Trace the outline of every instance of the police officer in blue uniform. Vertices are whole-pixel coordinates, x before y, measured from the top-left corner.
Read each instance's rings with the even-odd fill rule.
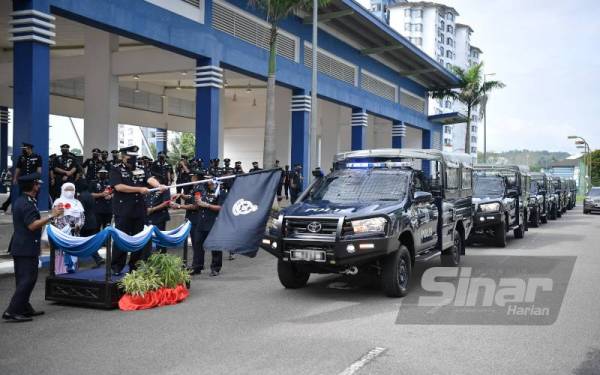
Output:
[[[149,225],[155,225],[158,229],[162,231],[166,230],[167,223],[170,219],[169,209],[171,206],[171,197],[169,189],[162,191],[155,191],[146,195],[146,205],[147,209],[146,224]],[[152,170],[151,173],[152,177],[156,179],[159,183],[164,184],[165,181],[161,175],[159,170]],[[159,252],[163,254],[167,252],[166,247],[158,247]]]
[[[161,151],[157,155],[157,159],[152,165],[152,170],[157,171],[163,177],[166,184],[170,185],[173,180],[173,171],[171,165],[167,161],[165,153]]]
[[[98,171],[96,180],[92,182],[91,191],[96,204],[96,219],[99,229],[103,229],[111,224],[112,218],[112,196],[113,196],[108,177],[108,172],[104,167]]]
[[[113,209],[115,224],[116,228],[130,235],[134,235],[142,231],[144,227],[146,213],[145,196],[149,192],[148,185],[166,190],[165,186],[160,184],[155,178],[146,179],[143,171],[137,168],[137,153],[139,149],[136,145],[120,149],[121,155],[121,163],[117,166],[112,168],[110,172],[109,182],[114,192],[113,199]],[[120,275],[127,261],[127,252],[122,251],[115,246],[112,252],[112,262],[111,267],[114,275]],[[129,261],[129,270],[135,270],[137,262],[148,255],[149,247],[145,249],[131,254]]]
[[[100,158],[101,150],[95,147],[92,151],[92,158],[88,158],[83,162],[82,167],[85,168],[85,178],[88,183],[96,179],[98,171],[106,165]]]
[[[22,153],[17,160],[16,167],[14,172],[11,190],[8,199],[2,204],[2,210],[6,211],[11,203],[12,199],[18,195],[18,180],[20,176],[29,175],[33,173],[41,173],[42,163],[42,159],[40,155],[33,153],[33,145],[29,143],[23,142],[21,147]]]
[[[193,244],[194,253],[193,260],[193,273],[198,274],[204,269],[204,256],[205,252],[203,248],[203,244],[214,224],[220,210],[225,199],[226,193],[224,192],[217,193],[217,187],[215,183],[211,181],[206,184],[206,190],[200,195],[195,195],[194,198],[198,212],[196,225],[194,229]],[[222,252],[218,251],[212,251],[212,257],[210,266],[211,270],[210,276],[217,276],[221,270],[222,264]]]
[[[118,150],[111,150],[111,160],[108,161],[108,166],[107,164],[106,168],[109,172],[113,166],[117,166],[121,164],[121,161],[119,155],[120,154]]]
[[[60,187],[63,183],[68,182],[75,182],[77,176],[78,168],[78,164],[76,159],[72,153],[70,153],[70,147],[67,143],[60,146],[61,150],[61,155],[57,156],[55,160],[53,168],[57,185]]]
[[[184,202],[183,204],[174,204],[175,209],[186,209],[185,219],[190,221],[191,225],[190,236],[194,253],[195,254],[201,250],[196,247],[198,243],[195,239],[195,231],[198,221],[198,207],[195,203],[195,196],[204,194],[205,190],[204,184],[194,184],[189,194],[182,195]],[[203,178],[204,174],[202,170],[190,170],[190,178],[191,182],[195,182]],[[200,274],[202,269],[200,268],[195,270],[192,266],[192,274]]]
[[[16,281],[16,289],[8,307],[2,316],[4,320],[15,322],[31,321],[32,317],[41,315],[45,312],[34,310],[29,301],[32,292],[37,280],[42,228],[55,217],[63,214],[63,209],[54,208],[49,216],[42,219],[38,210],[36,197],[40,189],[41,180],[39,172],[19,177],[18,181],[22,194],[15,202],[13,209],[13,220],[14,232],[8,248],[14,260],[14,273]]]

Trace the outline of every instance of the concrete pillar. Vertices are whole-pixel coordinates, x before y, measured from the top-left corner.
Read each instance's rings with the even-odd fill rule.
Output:
[[[392,148],[402,148],[403,139],[406,135],[406,125],[401,121],[394,120],[392,124]]]
[[[223,70],[219,66],[219,62],[213,59],[207,58],[198,58],[195,76],[196,98],[195,156],[200,157],[206,161],[219,157],[220,123],[220,106],[221,90],[223,86]]]
[[[85,27],[84,35],[85,41],[84,56],[85,66],[84,124],[84,156],[89,157],[93,148],[98,148],[109,151],[117,148],[118,144],[119,87],[118,77],[113,74],[111,59],[112,53],[118,50],[118,36],[92,27]]]
[[[13,77],[14,81],[13,95],[14,115],[13,140],[13,147],[18,148],[22,142],[32,143],[35,147],[34,151],[42,156],[42,179],[48,182],[49,106],[49,46],[55,44],[53,39],[55,35],[54,26],[55,17],[50,14],[48,0],[13,0],[13,8],[12,19],[17,22],[12,24],[10,31],[14,49]],[[41,189],[37,206],[44,211],[49,205],[48,183],[44,183]],[[13,153],[13,165],[16,164],[18,153]]]
[[[431,148],[431,131],[429,130],[422,129],[422,147],[423,149],[427,149]],[[423,160],[422,163],[422,171],[428,176],[430,175],[431,167],[430,169],[431,163],[431,161],[427,161]]]
[[[291,91],[287,88],[279,86],[276,86],[275,91],[275,106],[276,110],[275,117],[276,127],[275,131],[276,153],[276,159],[279,160],[282,167],[290,164],[291,120],[288,106],[291,100]]]
[[[8,145],[8,131],[9,115],[8,108],[0,105],[0,171],[6,171],[8,167],[7,168]],[[6,193],[6,187],[0,182],[0,193]]]
[[[361,150],[366,148],[367,136],[368,115],[364,109],[358,108],[353,108],[352,112],[351,121],[352,130],[351,133],[351,150]]]
[[[308,182],[311,175],[309,160],[310,156],[310,137],[309,135],[310,121],[311,99],[306,90],[298,89],[293,91],[291,102],[291,115],[292,119],[291,134],[291,168],[297,164],[302,164],[303,172],[304,181]]]

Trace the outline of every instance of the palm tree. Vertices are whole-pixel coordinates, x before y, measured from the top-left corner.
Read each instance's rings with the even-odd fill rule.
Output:
[[[275,162],[275,94],[276,72],[276,50],[279,22],[294,12],[301,9],[307,10],[312,9],[312,0],[248,0],[250,5],[265,11],[267,19],[271,26],[269,38],[269,49],[268,72],[266,99],[266,108],[263,157],[263,168],[270,168],[274,166]],[[325,5],[329,0],[318,0],[319,6]]]
[[[471,146],[471,114],[475,107],[487,99],[488,93],[495,89],[503,88],[506,85],[500,81],[485,81],[483,75],[483,62],[474,65],[465,70],[457,66],[453,66],[452,70],[458,77],[460,82],[458,88],[452,89],[443,89],[432,92],[432,97],[438,99],[452,99],[457,100],[465,105],[467,109],[466,134],[465,139],[465,153],[470,154]]]

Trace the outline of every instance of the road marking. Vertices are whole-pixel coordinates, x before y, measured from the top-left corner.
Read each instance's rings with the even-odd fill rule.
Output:
[[[361,357],[360,359],[353,363],[338,375],[352,375],[357,373],[360,369],[380,355],[385,352],[388,348],[379,347],[375,347]]]

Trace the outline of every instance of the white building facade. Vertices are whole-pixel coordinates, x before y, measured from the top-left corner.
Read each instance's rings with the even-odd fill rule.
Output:
[[[479,48],[471,45],[471,35],[473,31],[470,26],[457,22],[458,12],[454,8],[438,3],[422,1],[390,0],[371,0],[369,4],[364,4],[375,14],[388,21],[390,26],[414,44],[449,70],[456,66],[466,69],[480,61],[479,57],[482,52]],[[443,150],[448,151],[470,152],[465,148],[466,123],[451,125],[445,125],[443,131]],[[448,99],[440,100],[430,98],[428,105],[430,115],[436,115],[455,112],[466,114],[466,107],[460,103]],[[472,110],[471,133],[471,154],[476,157],[480,116],[478,107]]]

